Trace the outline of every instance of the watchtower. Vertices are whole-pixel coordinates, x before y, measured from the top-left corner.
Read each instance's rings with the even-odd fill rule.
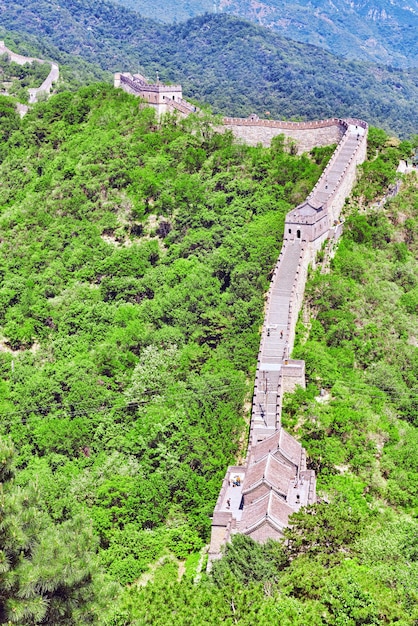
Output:
[[[285,239],[290,240],[299,239],[308,242],[312,242],[322,237],[327,235],[329,227],[329,222],[328,213],[324,204],[312,198],[308,198],[307,200],[288,213],[286,217],[285,228]]]
[[[114,86],[146,100],[149,105],[156,109],[158,115],[164,114],[173,108],[173,104],[181,105],[183,102],[181,85],[166,85],[159,81],[157,75],[157,81],[153,84],[148,83],[145,77],[140,74],[120,73],[114,74]]]

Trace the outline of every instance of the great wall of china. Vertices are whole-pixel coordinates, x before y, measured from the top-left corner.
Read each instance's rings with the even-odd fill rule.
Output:
[[[341,233],[340,212],[355,182],[357,166],[365,160],[367,143],[367,123],[356,119],[330,119],[313,122],[287,122],[259,119],[255,114],[246,119],[225,117],[217,131],[230,130],[236,138],[248,144],[269,146],[274,136],[283,135],[290,140],[297,153],[307,152],[316,146],[337,145],[329,163],[306,200],[287,214],[282,249],[273,273],[267,297],[254,388],[247,456],[244,465],[228,467],[213,514],[208,570],[214,559],[221,557],[223,547],[235,533],[245,534],[260,542],[281,538],[291,514],[316,500],[316,474],[307,467],[306,454],[300,443],[281,427],[281,418],[283,394],[305,384],[304,362],[290,358],[294,343],[296,323],[302,302],[308,269],[326,240],[336,240]],[[114,85],[141,98],[160,115],[174,112],[184,117],[198,110],[183,98],[181,85],[148,84],[143,75],[115,74]],[[52,62],[50,74],[39,88],[29,90],[31,103],[36,102],[40,92],[50,93],[53,84],[59,77],[58,65]],[[10,59],[20,64],[41,60],[14,54],[0,41],[0,54],[7,53]],[[24,114],[26,108],[22,104],[20,113]]]
[[[222,554],[222,549],[235,532],[245,534],[259,542],[282,537],[290,515],[301,508],[316,501],[316,479],[314,471],[307,468],[306,453],[300,443],[281,427],[281,418],[283,394],[305,384],[305,362],[289,358],[294,345],[296,323],[302,303],[308,269],[326,240],[337,240],[342,231],[340,213],[356,179],[357,166],[366,159],[368,125],[363,120],[334,118],[313,122],[285,122],[273,120],[260,120],[255,114],[246,119],[225,117],[218,131],[230,130],[236,138],[248,144],[269,146],[274,136],[283,135],[291,140],[298,153],[307,152],[316,146],[337,145],[329,163],[306,200],[287,214],[282,249],[274,270],[266,301],[265,317],[261,337],[254,388],[247,456],[244,465],[228,467],[213,514],[208,566]],[[115,86],[140,97],[156,109],[158,116],[175,110],[181,115],[187,115],[197,110],[183,99],[180,85],[167,86],[159,83],[150,86],[142,75],[115,74]]]
[[[281,418],[283,394],[305,384],[304,362],[291,359],[297,319],[302,302],[308,269],[326,240],[337,239],[341,232],[340,213],[355,181],[357,166],[365,160],[367,140],[367,123],[356,119],[331,119],[314,122],[286,122],[259,119],[255,114],[246,119],[225,117],[218,131],[230,130],[236,138],[248,144],[269,146],[274,136],[283,135],[292,141],[293,148],[301,154],[316,146],[337,145],[329,163],[306,200],[287,214],[282,249],[274,270],[266,301],[265,317],[261,337],[254,388],[247,456],[244,464],[227,469],[213,515],[208,567],[222,554],[222,548],[234,533],[243,533],[261,542],[282,537],[290,514],[316,501],[316,474],[307,468],[306,454],[300,443],[281,427]],[[197,111],[196,107],[183,99],[181,85],[149,84],[142,75],[116,74],[113,85],[141,98],[160,115],[172,112],[185,116]],[[52,62],[50,74],[39,88],[29,90],[31,103],[36,102],[40,92],[50,93],[53,84],[59,77],[58,65]],[[0,54],[7,53],[10,59],[20,64],[41,60],[14,54],[0,41]]]
[[[296,323],[302,302],[309,264],[315,261],[316,253],[327,239],[337,239],[341,233],[340,212],[355,182],[357,166],[364,161],[366,154],[367,124],[360,120],[339,120],[335,119],[314,123],[298,124],[282,123],[287,135],[296,141],[302,139],[299,149],[303,152],[308,146],[332,144],[332,138],[340,138],[336,150],[319,180],[305,201],[286,215],[283,246],[273,274],[267,297],[254,389],[247,457],[243,466],[228,467],[213,514],[208,566],[221,555],[222,548],[234,533],[243,533],[261,542],[282,537],[290,515],[301,507],[314,503],[316,498],[316,481],[314,471],[307,469],[305,452],[301,445],[281,427],[281,417],[283,393],[294,390],[297,385],[305,386],[304,362],[290,359],[294,343]],[[259,140],[263,124],[258,121],[255,128],[251,128],[250,120],[238,120],[236,129],[228,118],[227,125],[238,138],[248,141],[248,131]],[[265,146],[271,138],[273,132],[281,135],[281,122],[266,122]]]
[[[51,69],[47,77],[38,88],[32,88],[28,89],[29,95],[29,104],[37,103],[40,94],[50,94],[53,84],[57,82],[59,78],[59,67],[57,63],[51,62]],[[13,52],[5,45],[4,41],[0,41],[0,55],[7,54],[9,59],[20,65],[23,65],[27,63],[32,63],[35,61],[41,64],[48,63],[47,61],[40,59],[31,57],[27,57]],[[27,112],[28,108],[26,105],[20,105],[18,108],[20,114],[23,115]]]

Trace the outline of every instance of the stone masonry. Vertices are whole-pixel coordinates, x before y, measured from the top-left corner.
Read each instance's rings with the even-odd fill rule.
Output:
[[[255,115],[251,115],[246,119],[224,117],[223,123],[224,128],[231,130],[236,138],[249,145],[256,145],[260,144],[266,147],[270,146],[272,139],[279,135],[283,135],[294,142],[299,153],[307,152],[316,146],[324,146],[339,143],[345,132],[344,122],[335,118],[311,122],[289,122],[273,120],[261,120]]]
[[[153,84],[148,83],[144,76],[140,74],[120,73],[114,74],[114,86],[145,100],[149,106],[153,107],[156,111],[158,116],[176,110],[180,115],[185,116],[196,111],[196,108],[182,98],[182,89],[181,85],[165,85],[158,80]]]
[[[312,146],[317,130],[320,146],[325,136],[322,132],[326,127],[331,144],[339,136],[339,143],[329,163],[308,198],[286,216],[283,246],[275,268],[267,297],[265,318],[261,338],[254,389],[248,451],[245,465],[228,469],[213,515],[208,567],[222,554],[222,548],[234,533],[243,533],[260,542],[282,537],[290,515],[302,507],[314,503],[316,499],[316,474],[306,466],[306,454],[300,443],[281,428],[281,414],[283,394],[305,384],[303,361],[291,360],[290,355],[294,344],[296,321],[302,303],[308,268],[326,239],[334,237],[342,231],[339,218],[342,207],[355,182],[357,165],[364,161],[366,153],[367,124],[359,120],[327,120],[323,122],[306,124],[307,139],[301,139],[301,127],[296,128],[294,139],[299,143],[297,148]],[[259,140],[265,127],[267,131],[262,142],[267,145],[272,129],[281,130],[286,123],[288,133],[290,123],[272,122],[263,123],[256,120]],[[241,128],[249,128],[250,124],[237,123],[237,134],[229,118],[228,127],[242,139],[246,139]]]
[[[259,119],[255,114],[246,119],[225,118],[218,131],[231,130],[236,138],[248,144],[269,146],[274,137],[281,135],[290,140],[299,154],[318,146],[338,144],[326,168],[309,196],[286,216],[283,244],[266,299],[266,309],[260,344],[254,388],[247,457],[243,466],[228,467],[213,514],[208,566],[222,554],[222,549],[235,533],[245,534],[260,542],[281,538],[291,514],[316,501],[316,479],[314,471],[307,469],[306,453],[301,444],[281,427],[281,417],[283,393],[294,391],[297,385],[305,387],[305,363],[290,358],[294,343],[296,322],[302,302],[309,263],[314,262],[316,254],[326,240],[337,238],[341,232],[340,213],[355,181],[357,166],[364,161],[366,153],[367,124],[361,120],[333,118],[315,122],[287,122]],[[161,114],[175,110],[185,116],[197,109],[183,100],[180,86],[150,85],[141,75],[115,74],[115,86],[141,97]]]

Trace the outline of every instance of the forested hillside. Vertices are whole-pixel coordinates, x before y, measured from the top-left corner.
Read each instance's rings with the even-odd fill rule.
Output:
[[[116,0],[120,4],[137,11],[143,16],[167,22],[184,21],[197,15],[214,12],[231,13],[273,30],[293,40],[309,43],[350,59],[359,59],[383,63],[396,67],[418,67],[418,44],[416,34],[418,26],[418,4],[416,0],[411,0],[407,3],[391,0],[370,0],[366,1],[336,0],[332,2],[325,0],[308,1],[264,0],[263,2],[251,0],[196,0],[192,3],[187,0]]]
[[[285,213],[304,198],[319,176],[333,149],[315,150],[313,156],[294,157],[279,138],[270,150],[234,145],[231,134],[214,134],[207,120],[168,118],[159,126],[150,107],[139,110],[137,98],[99,83],[72,95],[68,91],[38,105],[21,121],[4,96],[0,121],[5,140],[1,147],[0,298],[1,435],[10,437],[16,449],[16,483],[24,487],[35,481],[45,515],[58,526],[82,516],[91,524],[98,540],[102,565],[110,577],[124,584],[138,578],[151,561],[167,551],[182,559],[207,542],[211,515],[225,468],[245,447],[244,399],[250,399],[268,276],[280,248]]]
[[[0,56],[0,94],[3,93],[18,96],[24,101],[28,101],[29,95],[27,89],[33,87],[39,87],[49,74],[51,67],[48,63],[43,64],[36,62],[19,65],[9,59],[7,53]]]
[[[104,70],[95,63],[86,61],[74,54],[69,54],[51,43],[47,37],[36,36],[23,32],[16,32],[14,29],[19,25],[16,21],[12,30],[3,28],[0,13],[0,39],[5,41],[6,46],[13,51],[18,52],[24,56],[35,57],[49,61],[54,61],[58,63],[60,67],[60,76],[58,84],[55,87],[55,91],[75,90],[85,85],[100,81],[106,81],[110,82],[112,78],[111,72]]]
[[[411,144],[390,142],[383,131],[370,132],[370,153],[347,220],[347,232],[328,271],[312,273],[295,355],[306,359],[308,388],[287,399],[283,424],[304,442],[319,479],[321,503],[297,515],[287,533],[288,546],[270,542],[263,548],[239,536],[212,573],[193,585],[193,577],[203,564],[198,553],[207,540],[211,514],[227,464],[245,454],[247,403],[251,397],[265,291],[281,245],[285,212],[305,198],[328,160],[333,147],[296,157],[281,137],[269,149],[245,147],[212,130],[209,118],[166,118],[158,124],[151,109],[138,107],[137,99],[103,83],[73,93],[65,92],[37,105],[21,121],[7,98],[1,98],[0,312],[1,432],[2,441],[1,620],[21,624],[72,624],[104,622],[110,626],[153,624],[269,624],[273,619],[284,624],[413,624],[417,619],[417,528],[416,315],[418,211],[416,178],[411,178],[383,213],[371,203],[393,182],[398,159],[411,153]]]
[[[269,542],[262,547],[243,536],[236,536],[221,561],[215,564],[212,574],[195,585],[187,575],[178,583],[177,570],[169,560],[155,569],[153,582],[140,589],[129,588],[113,618],[113,624],[208,624],[268,625],[274,623],[292,626],[348,624],[416,624],[418,617],[418,511],[417,332],[417,306],[418,182],[415,172],[405,181],[401,193],[382,209],[374,204],[394,179],[397,162],[408,146],[391,147],[385,134],[372,128],[370,139],[370,161],[364,164],[362,177],[347,212],[346,231],[330,266],[325,252],[319,255],[319,264],[308,282],[304,309],[301,314],[295,356],[306,360],[308,387],[286,398],[283,425],[303,441],[319,480],[319,503],[293,516],[284,544]]]
[[[418,70],[404,71],[341,59],[309,45],[293,42],[268,30],[227,15],[204,16],[173,26],[158,24],[116,5],[101,1],[92,4],[84,0],[24,0],[8,0],[1,13],[1,26],[43,38],[67,54],[76,55],[107,70],[141,72],[154,79],[157,70],[163,80],[182,84],[185,96],[212,105],[214,112],[238,116],[247,116],[253,112],[263,117],[278,119],[318,119],[334,116],[343,117],[354,116],[404,136],[412,134],[418,126],[418,116],[415,103],[418,99]]]

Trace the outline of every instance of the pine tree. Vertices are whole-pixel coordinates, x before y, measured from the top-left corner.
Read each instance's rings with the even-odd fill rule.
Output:
[[[96,561],[95,543],[90,526],[81,517],[55,526],[45,512],[41,510],[36,486],[30,485],[23,490],[14,484],[13,460],[14,452],[10,443],[0,439],[0,624],[34,625],[39,624],[61,625],[94,624],[98,622],[99,611],[103,610],[102,600],[111,599],[112,589],[101,581]]]

